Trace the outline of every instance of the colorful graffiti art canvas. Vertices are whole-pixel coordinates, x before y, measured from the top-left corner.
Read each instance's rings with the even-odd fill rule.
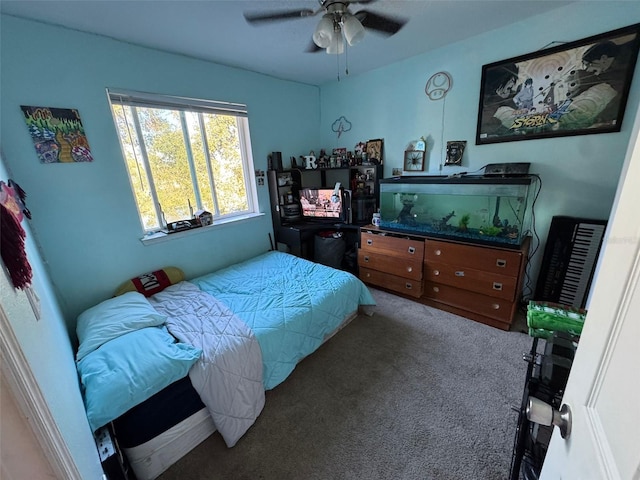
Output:
[[[93,161],[78,110],[72,109],[26,106],[21,106],[31,136],[33,140],[37,155],[42,163],[62,163],[89,162]]]

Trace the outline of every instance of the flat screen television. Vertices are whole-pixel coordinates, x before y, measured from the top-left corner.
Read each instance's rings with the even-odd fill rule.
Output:
[[[336,195],[336,188],[326,187],[315,187],[311,188],[302,188],[299,192],[302,219],[306,221],[311,221],[331,223],[350,223],[349,219],[350,203],[348,193],[341,186],[338,190]]]

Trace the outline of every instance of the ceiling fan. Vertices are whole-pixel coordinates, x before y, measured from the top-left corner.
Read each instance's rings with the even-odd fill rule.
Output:
[[[348,10],[351,4],[369,4],[376,0],[318,0],[320,7],[316,10],[309,9],[293,10],[270,13],[245,13],[244,16],[248,23],[252,24],[308,17],[324,13],[315,30],[312,37],[313,41],[307,49],[308,52],[316,52],[326,48],[326,53],[333,54],[341,54],[344,50],[345,41],[351,46],[361,41],[365,34],[365,28],[390,36],[398,32],[405,25],[406,20],[396,18],[380,14],[367,10],[362,10],[352,13]]]

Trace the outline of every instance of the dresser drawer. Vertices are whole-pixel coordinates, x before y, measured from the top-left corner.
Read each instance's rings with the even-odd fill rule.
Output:
[[[379,271],[414,280],[422,280],[423,263],[421,259],[408,259],[395,257],[387,254],[375,253],[368,252],[367,250],[360,249],[358,253],[358,266]]]
[[[432,262],[425,265],[424,274],[424,279],[433,282],[444,284],[497,298],[501,298],[508,301],[513,301],[515,298],[517,282],[517,278],[513,277],[495,274],[469,268],[463,268],[458,265],[451,265],[443,263]]]
[[[419,240],[381,235],[363,232],[361,235],[361,249],[368,252],[376,253],[380,253],[394,257],[397,259],[417,259],[422,263],[425,244],[423,240]]]
[[[513,302],[498,298],[487,296],[446,285],[425,281],[423,297],[448,305],[455,307],[504,322],[511,323],[513,314]]]
[[[366,268],[359,267],[359,277],[363,282],[382,287],[406,295],[418,298],[422,295],[422,282],[413,280]]]
[[[455,243],[432,240],[426,240],[424,260],[426,264],[433,262],[444,263],[456,265],[457,269],[467,269],[469,268],[502,275],[517,277],[520,271],[520,266],[522,255],[521,251],[511,251],[485,247],[465,245]]]

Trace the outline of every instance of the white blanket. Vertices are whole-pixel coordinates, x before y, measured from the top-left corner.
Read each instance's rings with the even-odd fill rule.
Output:
[[[193,385],[210,413],[217,429],[223,437],[228,447],[233,447],[255,421],[264,406],[265,398],[263,382],[263,370],[261,349],[249,327],[239,319],[223,304],[191,283],[182,281],[149,298],[150,302],[155,309],[167,316],[167,329],[179,340],[204,350],[201,358],[191,369],[189,374]]]

